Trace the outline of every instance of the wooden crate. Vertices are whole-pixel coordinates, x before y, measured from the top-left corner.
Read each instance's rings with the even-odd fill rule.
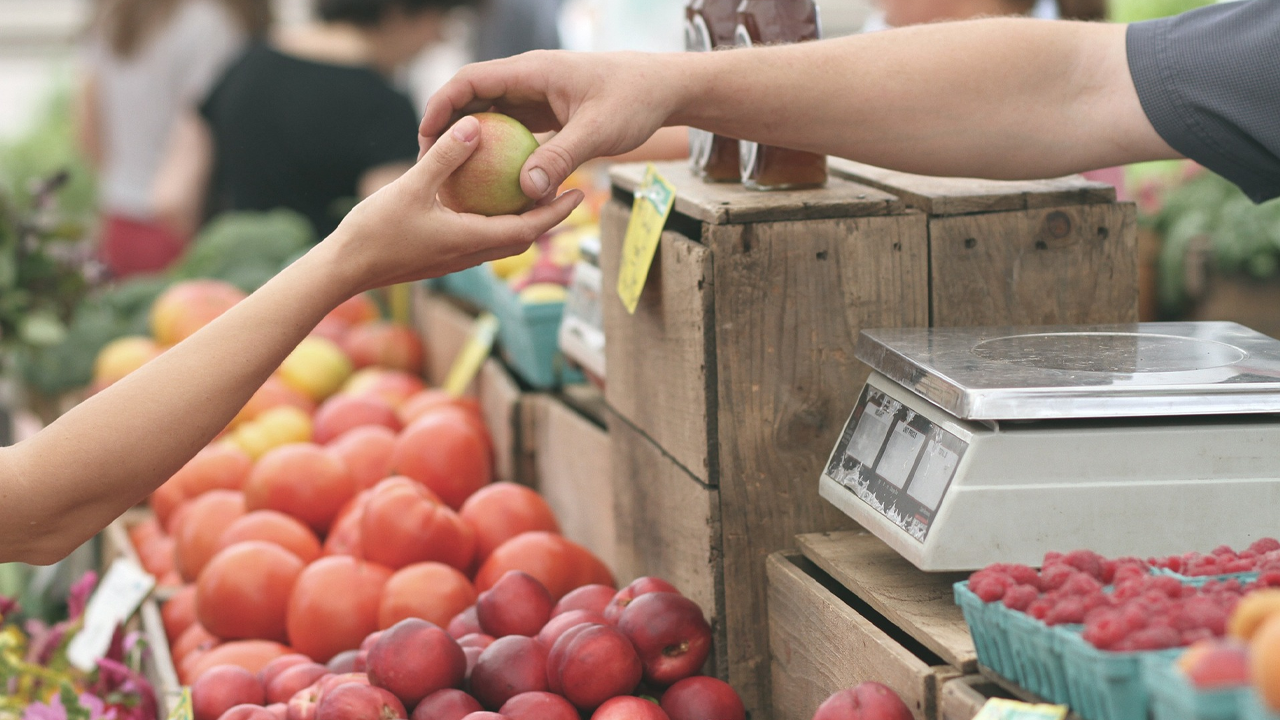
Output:
[[[781,720],[807,719],[826,696],[865,681],[882,682],[900,695],[919,719],[948,718],[967,720],[985,700],[973,687],[978,667],[974,647],[962,615],[951,595],[951,585],[963,575],[922,573],[876,538],[862,531],[798,535],[800,554],[776,553],[768,560],[773,719]],[[948,690],[950,684],[965,677],[971,682]]]
[[[678,188],[675,204],[636,313],[629,315],[614,292],[604,293],[609,405],[635,433],[655,443],[657,455],[681,470],[688,489],[671,489],[672,495],[708,494],[715,506],[710,555],[719,559],[716,596],[723,599],[724,646],[719,649],[730,679],[755,715],[770,707],[765,565],[768,554],[791,547],[796,533],[853,528],[854,524],[817,496],[816,481],[870,370],[853,357],[858,331],[870,327],[1109,322],[1136,321],[1137,288],[1134,208],[1114,203],[1114,190],[1078,178],[1020,183],[922,178],[834,162],[839,175],[821,191],[761,193],[695,181],[681,162],[658,168]],[[644,166],[620,166],[613,172],[614,198],[603,210],[601,266],[604,288],[615,287],[632,194],[642,181]],[[666,546],[687,541],[701,548],[705,532],[634,547],[625,566],[638,574],[657,573],[679,556],[699,564],[677,571],[686,575],[706,570],[701,552],[674,553]],[[651,522],[644,533],[676,532],[680,521],[625,515],[646,505],[621,500],[647,490],[618,488],[619,532]],[[649,477],[646,466],[617,466],[618,479]],[[615,463],[651,460],[650,456],[615,449]]]
[[[494,441],[495,455],[494,473],[496,480],[532,484],[534,471],[530,438],[523,434],[532,424],[527,416],[531,409],[526,400],[533,395],[523,392],[517,381],[499,360],[490,357],[482,366],[467,393],[479,402],[484,419]],[[456,357],[470,336],[476,314],[462,305],[417,285],[414,290],[414,323],[428,349],[424,371],[426,381],[436,388],[443,384]]]
[[[532,438],[532,452],[537,488],[557,516],[564,536],[589,548],[611,568],[617,568],[617,536],[615,526],[611,448],[609,436],[602,417],[588,414],[561,398],[549,395],[530,396],[532,422],[527,436]]]

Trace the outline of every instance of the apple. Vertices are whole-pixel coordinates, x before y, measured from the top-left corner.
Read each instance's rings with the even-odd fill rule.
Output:
[[[463,648],[474,647],[482,650],[492,644],[497,639],[491,636],[481,633],[472,633],[459,638],[456,642]]]
[[[537,641],[527,636],[511,635],[497,640],[481,652],[470,677],[470,687],[473,694],[486,709],[496,710],[512,697],[525,692],[547,690],[547,650]]]
[[[267,708],[258,705],[248,704],[239,704],[228,709],[216,720],[275,720],[275,714]]]
[[[484,711],[477,711],[469,714],[462,719],[465,720],[510,720],[499,713]]]
[[[469,714],[484,710],[479,702],[462,690],[451,688],[440,690],[424,698],[415,708],[409,720],[460,720]]]
[[[564,613],[574,610],[583,610],[592,611],[603,615],[605,609],[616,595],[618,591],[610,586],[598,584],[591,584],[573,590],[560,599],[554,607],[552,613],[553,618]]]
[[[477,618],[485,633],[494,637],[513,635],[534,636],[549,621],[555,601],[544,585],[532,576],[517,570],[507,571],[490,589],[479,594],[476,604]]]
[[[309,664],[314,661],[308,656],[298,653],[293,653],[276,658],[267,663],[258,673],[258,677],[264,688],[269,687],[270,683],[278,674],[291,667],[302,664]]]
[[[631,693],[639,684],[643,671],[642,663],[631,643],[623,633],[608,624],[578,625],[565,632],[557,642],[548,665],[548,686],[561,694],[579,710],[592,711],[610,698]]]
[[[356,668],[357,661],[364,652],[359,650],[348,650],[337,654],[325,664],[331,674],[341,674],[359,671],[363,671],[363,668]]]
[[[1202,689],[1214,689],[1226,687],[1247,685],[1250,681],[1250,671],[1248,650],[1246,645],[1235,641],[1219,639],[1197,641],[1178,658],[1177,665],[1195,687]]]
[[[576,708],[561,696],[549,692],[536,691],[519,694],[511,698],[500,708],[499,713],[511,720],[579,720],[579,714]]]
[[[480,129],[478,146],[471,156],[443,182],[437,195],[444,206],[456,212],[490,216],[520,213],[532,206],[533,200],[527,197],[521,189],[520,174],[525,163],[538,147],[538,141],[525,126],[513,118],[497,113],[478,113],[473,116],[479,121]]]
[[[629,696],[619,696],[605,702],[591,715],[591,720],[670,720],[667,714],[654,702],[641,698]]]
[[[666,686],[699,673],[709,654],[712,642],[711,629],[696,602],[675,593],[655,592],[639,596],[626,606],[618,621],[618,628],[633,644],[644,666],[644,680],[660,686]]]
[[[464,610],[451,619],[447,629],[448,633],[456,639],[472,634],[481,634],[484,632],[479,623],[477,616],[477,609],[474,605]]]
[[[332,688],[322,695],[316,711],[316,720],[382,720],[407,719],[408,715],[403,705],[393,694],[382,688],[356,683],[345,683]]]
[[[312,662],[292,666],[277,674],[266,687],[266,703],[286,703],[300,691],[307,688],[329,674],[329,670],[326,666]]]
[[[661,707],[670,716],[671,720],[706,720],[711,717],[720,720],[745,720],[745,708],[740,698],[730,685],[718,679],[704,676],[696,676],[684,679],[674,684],[661,697]]]
[[[680,594],[674,586],[662,579],[653,577],[642,577],[637,579],[624,588],[618,591],[603,611],[604,617],[612,624],[617,624],[619,618],[628,605],[638,597],[648,593],[661,592]]]
[[[368,674],[371,684],[388,690],[407,707],[412,707],[429,695],[439,690],[460,685],[465,678],[466,668],[465,653],[455,640],[437,626],[424,620],[411,618],[403,620],[384,631],[367,655]]]
[[[864,682],[854,688],[840,691],[832,695],[820,705],[812,720],[912,720],[913,716],[911,712],[895,692],[882,684],[874,682]]]

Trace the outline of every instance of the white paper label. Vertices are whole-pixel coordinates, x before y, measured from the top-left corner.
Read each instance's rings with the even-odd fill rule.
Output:
[[[126,621],[137,609],[155,586],[157,580],[128,558],[119,558],[112,565],[89,601],[85,612],[83,629],[72,639],[68,647],[68,658],[75,667],[85,672],[89,672],[96,668],[98,660],[105,656],[116,627]]]

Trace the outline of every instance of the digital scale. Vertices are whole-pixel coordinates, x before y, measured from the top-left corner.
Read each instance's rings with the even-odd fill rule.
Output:
[[[998,561],[1039,565],[1045,552],[1088,548],[1110,557],[1149,557],[1209,550],[1224,543],[1239,549],[1256,539],[1280,534],[1280,373],[1280,342],[1232,322],[1187,322],[1075,327],[880,329],[861,332],[855,354],[873,370],[820,479],[820,494],[924,571],[973,570]]]

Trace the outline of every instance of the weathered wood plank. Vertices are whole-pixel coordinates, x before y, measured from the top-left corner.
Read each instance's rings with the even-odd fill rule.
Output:
[[[475,388],[483,419],[490,432],[494,449],[494,478],[499,481],[516,482],[520,480],[517,473],[517,455],[519,451],[519,413],[523,395],[517,383],[500,361],[490,358],[483,363],[477,377]]]
[[[932,325],[939,326],[1086,324],[1137,321],[1138,299],[1135,208],[1130,204],[1112,205],[1103,204],[930,219]]]
[[[948,666],[930,666],[833,593],[806,569],[808,563],[802,557],[776,553],[767,559],[769,612],[768,623],[772,652],[773,720],[810,720],[819,704],[833,693],[867,681],[880,682],[896,692],[919,720],[935,719],[941,686],[958,674]]]
[[[730,183],[705,183],[693,177],[686,162],[655,163],[661,175],[679,189],[674,208],[676,213],[711,224],[720,224],[845,217],[877,216],[902,212],[902,207],[897,198],[888,193],[832,175],[825,188],[804,190],[759,192],[744,189],[742,185]],[[611,174],[613,184],[631,193],[642,184],[647,163],[616,165]]]
[[[673,232],[664,233],[644,291],[634,315],[628,313],[616,291],[624,235],[631,209],[613,200],[603,209],[601,258],[608,375],[605,394],[609,406],[655,441],[702,482],[716,483],[709,439],[715,435],[715,420],[709,413],[715,364],[712,331],[712,280],[710,252],[702,245]]]
[[[972,720],[991,697],[1011,697],[1008,693],[980,675],[968,675],[947,682],[943,685],[939,705],[939,720]]]
[[[889,170],[838,158],[830,158],[832,174],[894,194],[906,205],[937,216],[1115,202],[1116,194],[1114,187],[1077,176],[1041,180],[1019,181],[1002,181],[965,178],[924,176]]]
[[[977,673],[977,658],[972,639],[960,609],[954,602],[953,583],[965,579],[965,574],[921,572],[874,535],[861,531],[804,534],[796,537],[801,553],[834,579],[948,663],[967,673]]]
[[[470,334],[474,317],[440,295],[434,293],[420,283],[413,287],[413,320],[415,329],[422,337],[427,350],[425,354],[424,371],[425,378],[430,385],[437,387],[443,384],[454,361]]]
[[[716,638],[716,668],[720,675],[724,675],[721,650],[724,646],[723,608],[724,604],[721,563],[719,502],[717,489],[702,484],[616,413],[609,415],[609,434],[613,452],[614,503],[617,520],[617,573],[619,582],[624,584],[637,577],[651,575],[666,579],[701,606],[709,616]],[[748,689],[735,685],[740,691]]]
[[[862,328],[927,325],[927,251],[923,214],[709,228],[708,235],[714,258],[720,496],[723,528],[727,642],[733,684],[749,697],[748,707],[769,708],[764,564],[769,553],[792,547],[796,533],[853,528],[853,522],[818,496],[816,486],[821,470],[869,371],[853,357],[856,338]]]
[[[155,689],[161,717],[167,717],[180,698],[181,694],[181,685],[169,649],[169,641],[166,635],[158,602],[153,598],[148,598],[140,608],[137,621],[147,642],[149,651],[143,662],[142,670]]]
[[[535,446],[534,460],[537,466],[538,490],[555,513],[564,536],[589,548],[611,568],[617,568],[617,542],[610,438],[607,431],[581,415],[555,397],[545,395],[536,397]]]

